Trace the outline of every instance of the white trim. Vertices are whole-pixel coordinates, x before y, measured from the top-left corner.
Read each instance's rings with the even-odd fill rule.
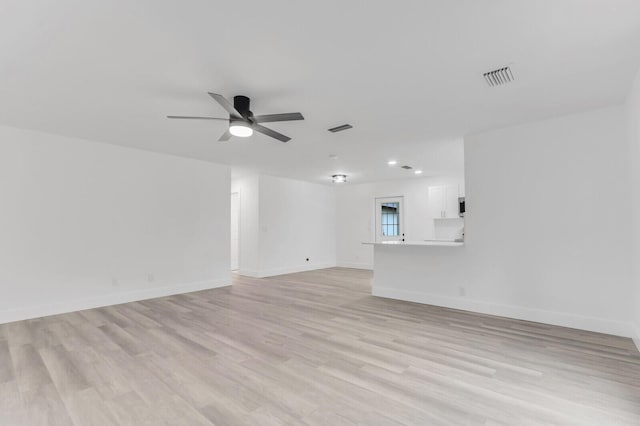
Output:
[[[358,269],[373,270],[373,264],[358,263],[348,262],[338,262],[336,267],[351,268]]]
[[[639,352],[640,350],[640,324],[636,323],[632,323],[631,326],[633,329],[633,334],[632,338]]]
[[[240,188],[236,191],[231,191],[230,196],[230,208],[231,206],[231,197],[235,194],[237,194],[237,203],[238,205],[236,218],[237,222],[238,231],[237,246],[237,269],[230,269],[234,272],[238,272],[240,269],[241,245],[241,240],[242,232],[241,228],[242,218],[242,213],[241,209],[242,201]],[[232,239],[230,234],[230,240]],[[230,241],[230,246],[231,246],[231,241]],[[231,247],[230,247],[230,251],[231,251]]]
[[[633,337],[633,325],[628,322],[598,318],[529,308],[520,306],[499,304],[485,301],[462,298],[388,288],[374,286],[372,293],[375,296],[427,304],[491,315],[536,322],[626,337]],[[636,336],[640,337],[637,331]]]
[[[328,264],[315,264],[307,265],[307,264],[290,267],[280,268],[276,268],[265,270],[252,270],[240,269],[239,274],[242,275],[257,278],[263,278],[287,274],[323,269],[335,267],[336,264]]]
[[[224,279],[210,280],[171,285],[147,289],[141,289],[124,292],[113,293],[91,298],[68,301],[42,305],[34,305],[18,308],[0,311],[0,324],[28,319],[36,318],[107,306],[173,295],[228,286],[232,284],[229,277]]]
[[[240,269],[237,271],[238,275],[246,276],[250,277],[259,278],[261,277],[260,271],[247,269],[243,269],[241,266]]]

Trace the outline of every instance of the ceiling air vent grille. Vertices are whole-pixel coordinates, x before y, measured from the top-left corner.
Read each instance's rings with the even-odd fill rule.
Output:
[[[512,72],[509,66],[487,72],[483,74],[486,82],[491,87],[493,87],[506,84],[515,80]]]
[[[352,128],[352,125],[348,124],[343,124],[345,125],[342,125],[328,129],[328,131],[335,133],[338,132],[350,129]]]

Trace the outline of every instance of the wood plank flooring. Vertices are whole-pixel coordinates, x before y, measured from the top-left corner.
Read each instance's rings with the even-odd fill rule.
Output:
[[[370,271],[335,268],[262,279],[234,276],[234,286],[0,325],[0,425],[275,425],[284,424],[307,425],[540,425],[640,425],[640,356],[629,339],[373,297],[370,293]]]

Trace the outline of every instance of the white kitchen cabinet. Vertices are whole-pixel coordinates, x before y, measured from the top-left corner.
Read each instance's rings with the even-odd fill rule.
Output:
[[[442,218],[443,213],[444,199],[444,186],[433,186],[428,188],[428,204],[429,216],[433,218]]]
[[[458,205],[459,189],[457,185],[445,185],[443,186],[435,186],[429,187],[428,192],[429,197],[428,201],[430,216],[436,219],[448,219],[459,218]]]

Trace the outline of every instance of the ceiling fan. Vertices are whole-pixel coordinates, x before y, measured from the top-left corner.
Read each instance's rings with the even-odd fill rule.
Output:
[[[232,136],[243,137],[248,137],[252,135],[254,130],[283,142],[288,142],[291,138],[273,130],[263,126],[259,123],[304,120],[302,114],[298,112],[292,113],[273,114],[263,115],[254,115],[250,109],[250,98],[240,95],[234,97],[233,105],[223,96],[219,94],[209,92],[208,94],[224,108],[229,114],[229,118],[204,117],[194,116],[167,116],[167,118],[176,119],[224,120],[229,122],[229,127],[225,133],[224,132],[218,141],[228,141]]]

